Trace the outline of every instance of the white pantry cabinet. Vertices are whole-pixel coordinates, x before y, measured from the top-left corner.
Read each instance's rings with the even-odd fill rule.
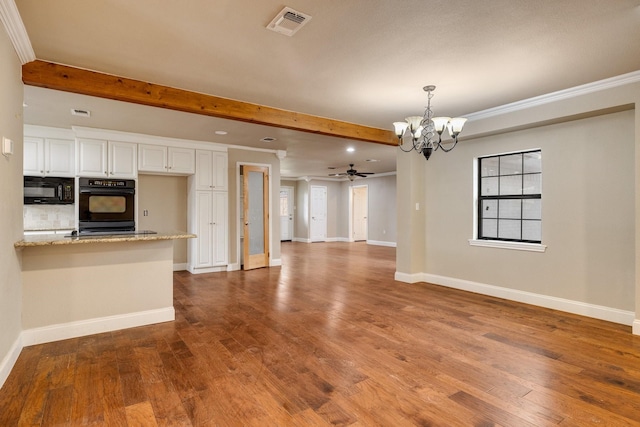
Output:
[[[137,176],[137,144],[125,142],[111,141],[92,139],[77,139],[77,172],[78,176],[87,177],[102,177],[135,179]]]
[[[75,142],[72,140],[25,136],[23,147],[23,174],[26,176],[42,176],[71,177],[75,177]]]
[[[161,173],[190,175],[195,173],[195,149],[145,144],[138,144],[138,172]]]
[[[227,167],[228,157],[226,152],[222,152],[205,150],[196,150],[195,190],[206,190],[227,191]]]
[[[191,240],[192,247],[190,253],[191,258],[190,265],[192,269],[197,269],[220,266],[226,266],[228,262],[228,258],[227,243],[228,239],[227,224],[227,193],[215,191],[196,191],[195,196],[195,218],[193,233],[197,235],[197,238]]]

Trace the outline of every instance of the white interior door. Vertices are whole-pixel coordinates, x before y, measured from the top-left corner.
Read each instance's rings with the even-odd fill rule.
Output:
[[[352,236],[354,241],[360,241],[367,240],[368,236],[368,186],[354,186],[352,189],[352,226],[353,234]]]
[[[280,207],[281,241],[291,241],[293,238],[293,187],[282,186],[280,190]]]
[[[310,241],[315,242],[326,241],[327,235],[327,187],[323,186],[311,186],[310,191]]]

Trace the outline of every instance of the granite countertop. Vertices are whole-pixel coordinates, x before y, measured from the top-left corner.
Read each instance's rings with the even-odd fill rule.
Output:
[[[90,235],[67,237],[69,235],[57,234],[29,235],[25,235],[23,239],[15,243],[13,247],[20,248],[42,246],[48,246],[78,244],[99,243],[128,242],[163,240],[188,239],[198,237],[194,234],[192,234],[182,231],[173,231],[169,232],[138,232],[136,234],[97,235],[93,236]]]

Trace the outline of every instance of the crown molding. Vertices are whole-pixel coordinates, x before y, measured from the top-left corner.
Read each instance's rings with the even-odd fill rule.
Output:
[[[469,121],[484,119],[522,110],[584,95],[607,89],[623,86],[629,84],[640,82],[640,71],[635,71],[630,73],[566,89],[535,97],[496,107],[464,115]]]
[[[0,21],[3,23],[6,30],[22,65],[34,61],[36,57],[25,27],[14,0],[0,0]]]

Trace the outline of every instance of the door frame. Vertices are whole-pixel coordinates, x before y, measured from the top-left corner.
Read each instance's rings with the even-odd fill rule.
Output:
[[[369,200],[368,187],[367,183],[360,185],[349,185],[349,209],[348,216],[349,214],[348,227],[348,242],[355,242],[353,234],[354,227],[353,222],[353,208],[354,198],[353,196],[354,188],[360,188],[364,187],[367,191],[367,208],[366,206],[367,214],[367,236],[366,240],[367,242],[369,237],[368,234],[369,204],[368,201]]]
[[[242,183],[240,172],[241,166],[249,166],[266,167],[268,171],[269,187],[268,207],[269,219],[268,223],[269,229],[269,240],[268,244],[269,250],[268,264],[269,267],[274,266],[273,257],[273,249],[272,245],[273,239],[273,217],[272,213],[273,193],[272,164],[263,163],[255,163],[238,161],[236,164],[235,178],[236,176],[236,213],[235,217],[236,225],[236,252],[237,270],[241,269],[242,262],[241,260],[243,247],[241,242],[242,228],[243,225],[240,219],[241,207],[241,200],[240,196]]]

